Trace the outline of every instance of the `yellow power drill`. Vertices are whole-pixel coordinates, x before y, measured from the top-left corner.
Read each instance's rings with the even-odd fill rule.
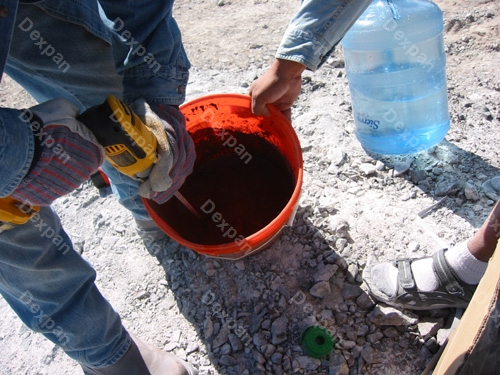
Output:
[[[128,106],[113,96],[108,96],[104,103],[90,108],[76,117],[92,131],[98,141],[104,148],[107,161],[123,174],[137,179],[141,179],[149,174],[149,171],[157,160],[157,139],[151,131]],[[28,207],[24,204],[16,201],[10,197],[0,198],[0,232],[25,223],[30,219],[34,212],[39,211],[39,207]]]

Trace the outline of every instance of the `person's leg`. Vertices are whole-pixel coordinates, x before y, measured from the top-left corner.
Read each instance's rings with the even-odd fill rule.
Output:
[[[195,370],[172,355],[159,351],[159,355],[152,356],[149,348],[140,351],[122,325],[118,315],[100,294],[94,283],[95,271],[74,251],[55,214],[48,208],[43,208],[38,222],[21,226],[0,234],[0,289],[6,300],[29,327],[42,333],[83,365],[87,374],[97,375],[134,374],[196,374]],[[111,45],[102,41],[82,27],[48,15],[34,5],[20,4],[17,25],[27,19],[34,24],[28,33],[16,26],[6,72],[41,102],[55,98],[64,97],[80,105],[82,110],[104,101],[107,95],[121,96],[121,78],[114,73],[114,63]],[[121,176],[117,178],[110,173],[108,175],[121,202],[136,218],[145,219],[149,217],[137,194],[138,190],[137,181]],[[41,55],[39,49],[31,38],[39,35],[69,62],[70,66],[65,72],[49,57]],[[153,362],[145,364],[143,359],[150,358]],[[38,34],[31,34],[35,29]]]
[[[489,215],[487,219],[476,234],[468,241],[468,247],[472,255],[479,260],[484,261],[488,261],[493,254],[500,238],[500,201],[498,201]]]
[[[455,293],[454,287],[447,288],[443,283],[443,279],[449,279],[452,284],[456,278],[460,288],[472,290],[478,284],[486,269],[488,261],[496,249],[500,236],[500,201],[495,204],[488,217],[479,230],[468,240],[457,245],[443,253],[443,257],[436,256],[406,262],[377,264],[366,268],[363,276],[370,291],[377,299],[388,304],[399,305],[409,308],[422,309],[444,307],[448,304],[452,307],[464,307],[470,299],[472,293]],[[451,295],[449,300],[436,295],[442,291]],[[453,306],[453,299],[452,294],[458,294],[456,306]],[[428,297],[436,300],[430,300],[424,301]],[[451,274],[446,273],[449,268]],[[407,303],[411,300],[413,305]],[[436,270],[444,270],[444,273]]]
[[[61,348],[72,358],[89,366],[108,366],[113,364],[127,351],[130,344],[130,337],[123,327],[119,316],[100,293],[95,285],[95,270],[74,250],[70,240],[62,228],[61,222],[51,208],[44,207],[25,224],[0,234],[0,293],[26,325],[33,330],[42,334]]]

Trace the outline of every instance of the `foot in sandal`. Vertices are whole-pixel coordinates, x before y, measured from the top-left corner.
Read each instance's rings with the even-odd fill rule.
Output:
[[[372,295],[379,301],[394,306],[414,310],[426,310],[444,308],[465,308],[470,301],[478,283],[486,268],[487,262],[476,260],[468,250],[465,242],[448,251],[440,250],[434,253],[432,257],[417,259],[400,259],[393,263],[368,264],[363,273],[363,278]]]
[[[459,244],[449,250],[439,250],[430,257],[418,259],[400,259],[393,263],[367,264],[363,272],[363,278],[371,293],[378,301],[394,306],[414,310],[426,310],[442,308],[466,308],[476,288],[486,269],[488,261],[495,251],[500,235],[500,205],[498,201],[479,231],[469,240]]]

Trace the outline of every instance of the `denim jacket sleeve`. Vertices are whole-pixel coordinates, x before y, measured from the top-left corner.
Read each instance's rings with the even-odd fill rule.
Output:
[[[141,97],[152,103],[161,103],[179,105],[184,101],[189,69],[190,65],[182,44],[180,31],[172,15],[173,0],[155,1],[144,0],[140,1],[122,0],[98,0],[102,8],[101,17],[114,33],[113,44],[117,58],[117,69],[123,76],[124,89],[123,100],[130,102]]]
[[[373,0],[303,0],[299,10],[289,23],[275,57],[282,59],[297,61],[313,71],[317,70],[325,61],[349,29]]]
[[[12,109],[0,108],[0,197],[9,196],[20,183],[30,168],[34,152],[34,137],[33,132],[29,123],[21,120],[22,111]]]

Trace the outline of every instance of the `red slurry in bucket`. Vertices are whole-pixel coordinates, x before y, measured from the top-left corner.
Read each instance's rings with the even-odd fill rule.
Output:
[[[206,255],[236,259],[266,248],[277,238],[283,228],[294,216],[302,185],[303,162],[299,141],[289,121],[275,108],[270,107],[271,117],[257,117],[251,113],[249,96],[236,94],[219,94],[196,99],[180,107],[186,118],[187,129],[195,142],[197,157],[193,174],[187,178],[179,192],[200,212],[200,217],[196,218],[176,197],[161,206],[152,201],[144,200],[147,209],[152,218],[166,234],[184,246]]]
[[[203,159],[196,162],[193,174],[189,176],[180,190],[182,194],[201,214],[200,218],[195,217],[176,199],[172,199],[155,210],[178,234],[188,241],[206,245],[213,245],[229,243],[246,238],[262,229],[272,221],[283,209],[293,193],[294,183],[289,164],[275,147],[258,136],[229,132],[233,138],[245,146],[249,157],[241,159],[239,155],[222,143],[216,131],[207,128],[192,135],[197,148],[210,151],[211,156],[205,155]]]

